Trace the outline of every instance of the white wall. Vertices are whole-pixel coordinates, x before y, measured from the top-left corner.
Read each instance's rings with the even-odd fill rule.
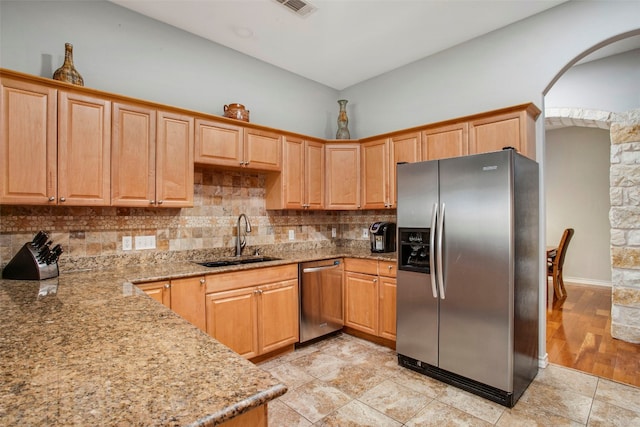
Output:
[[[106,1],[0,1],[0,67],[50,78],[63,61],[65,41],[74,45],[74,63],[88,87],[208,113],[223,115],[223,105],[236,102],[243,104],[251,111],[251,122],[325,138],[335,137],[338,92],[333,89],[296,75],[141,15]]]
[[[565,228],[574,228],[575,233],[569,247],[565,261],[564,272],[565,280],[591,284],[611,284],[611,275],[609,208],[609,162],[610,142],[609,131],[595,128],[569,127],[546,132],[545,168],[546,172],[546,202],[547,240],[548,244],[558,244]]]
[[[626,32],[637,31],[640,35],[640,1],[571,1],[509,26],[388,73],[343,90],[340,96],[350,101],[350,128],[353,136],[361,137],[524,103],[533,102],[542,109],[542,93],[559,72],[577,56],[603,41]]]
[[[545,108],[563,108],[568,107],[601,110],[611,112],[623,112],[637,108],[640,104],[640,49],[631,51],[575,66],[566,72],[556,83],[547,94],[545,98]]]

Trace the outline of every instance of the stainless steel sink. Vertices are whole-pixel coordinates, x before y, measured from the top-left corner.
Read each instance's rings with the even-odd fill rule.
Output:
[[[205,262],[198,262],[197,264],[207,267],[219,267],[257,263],[271,261],[280,260],[281,258],[266,256],[259,256],[255,257],[251,257],[235,259],[224,259]]]

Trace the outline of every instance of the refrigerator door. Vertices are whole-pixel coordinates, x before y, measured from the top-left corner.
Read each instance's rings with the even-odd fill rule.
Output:
[[[442,160],[440,164],[440,204],[442,227],[442,272],[444,293],[440,302],[439,368],[443,369],[509,392],[512,388],[513,308],[513,195],[512,172],[513,152],[506,151]]]
[[[396,349],[397,353],[437,366],[438,358],[438,299],[432,293],[431,274],[403,270],[399,268],[397,272],[397,328]],[[438,161],[397,165],[398,228],[414,228],[431,229],[433,206],[438,204]]]

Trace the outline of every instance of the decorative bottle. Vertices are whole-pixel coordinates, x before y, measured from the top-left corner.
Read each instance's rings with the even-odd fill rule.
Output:
[[[350,139],[350,133],[348,129],[348,119],[346,109],[347,100],[338,100],[339,108],[339,112],[337,121],[338,127],[337,133],[336,135],[336,139]]]
[[[60,68],[55,71],[53,75],[53,79],[81,86],[84,86],[84,82],[82,77],[75,68],[73,62],[73,46],[69,43],[65,43],[65,59],[63,64]]]

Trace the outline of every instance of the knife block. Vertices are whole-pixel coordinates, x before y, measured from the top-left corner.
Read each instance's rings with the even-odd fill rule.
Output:
[[[6,279],[29,280],[40,280],[53,278],[59,276],[59,271],[57,261],[50,264],[38,261],[37,254],[37,250],[29,243],[25,243],[15,256],[11,260],[3,270],[2,277]]]

